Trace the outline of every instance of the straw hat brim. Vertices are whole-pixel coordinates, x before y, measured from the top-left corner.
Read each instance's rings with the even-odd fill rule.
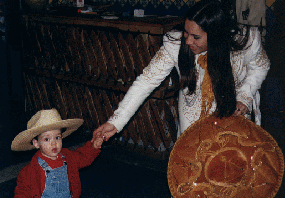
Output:
[[[16,151],[25,151],[35,149],[35,148],[31,143],[32,140],[37,136],[44,132],[52,130],[61,129],[66,128],[66,131],[62,133],[62,138],[66,137],[79,128],[83,123],[83,119],[66,119],[68,120],[63,120],[55,122],[51,124],[41,126],[25,130],[17,135],[12,142],[11,146],[11,150]]]

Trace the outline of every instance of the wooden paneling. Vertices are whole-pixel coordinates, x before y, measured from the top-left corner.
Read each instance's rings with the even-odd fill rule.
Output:
[[[122,32],[117,30],[99,30],[95,27],[70,25],[31,20],[26,20],[23,27],[24,63],[23,74],[25,82],[26,112],[29,117],[41,109],[57,108],[64,119],[77,117],[85,120],[84,129],[92,133],[97,127],[106,122],[113,113],[136,77],[142,73],[143,68],[147,66],[154,54],[159,49],[159,45],[151,34],[143,37],[137,32]],[[177,128],[176,124],[177,118],[177,102],[172,89],[168,85],[171,75],[162,84],[142,106],[120,134],[114,141],[124,141],[126,145],[141,145],[154,153],[169,152],[176,139]]]

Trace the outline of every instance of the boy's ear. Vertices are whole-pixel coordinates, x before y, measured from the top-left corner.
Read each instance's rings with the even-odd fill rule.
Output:
[[[39,145],[37,140],[35,139],[33,139],[32,142],[34,146],[38,149],[39,149]]]

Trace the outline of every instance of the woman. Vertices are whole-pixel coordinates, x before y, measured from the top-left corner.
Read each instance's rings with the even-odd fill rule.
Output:
[[[223,8],[221,3],[213,1],[204,1],[202,0],[191,7],[187,14],[183,31],[175,30],[168,32],[163,39],[163,45],[140,76],[136,79],[121,102],[118,108],[107,122],[94,131],[94,135],[101,132],[106,141],[117,132],[120,132],[136,111],[143,102],[151,93],[170,73],[174,66],[176,67],[180,80],[179,102],[178,106],[179,114],[179,128],[177,136],[179,137],[182,132],[198,120],[203,118],[208,115],[213,114],[220,117],[239,116],[241,115],[249,117],[253,109],[256,123],[260,125],[259,96],[258,90],[266,76],[270,64],[266,54],[262,47],[260,35],[257,28],[244,27],[240,30],[228,13]]]

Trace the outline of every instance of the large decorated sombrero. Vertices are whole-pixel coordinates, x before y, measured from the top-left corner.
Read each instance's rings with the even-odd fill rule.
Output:
[[[231,117],[221,119],[211,116],[197,122],[183,133],[176,142],[170,155],[167,174],[169,187],[173,197],[186,198],[202,197],[219,198],[223,197],[232,198],[270,198],[275,196],[278,190],[281,185],[284,172],[284,158],[281,149],[270,134],[249,120],[243,117]]]

